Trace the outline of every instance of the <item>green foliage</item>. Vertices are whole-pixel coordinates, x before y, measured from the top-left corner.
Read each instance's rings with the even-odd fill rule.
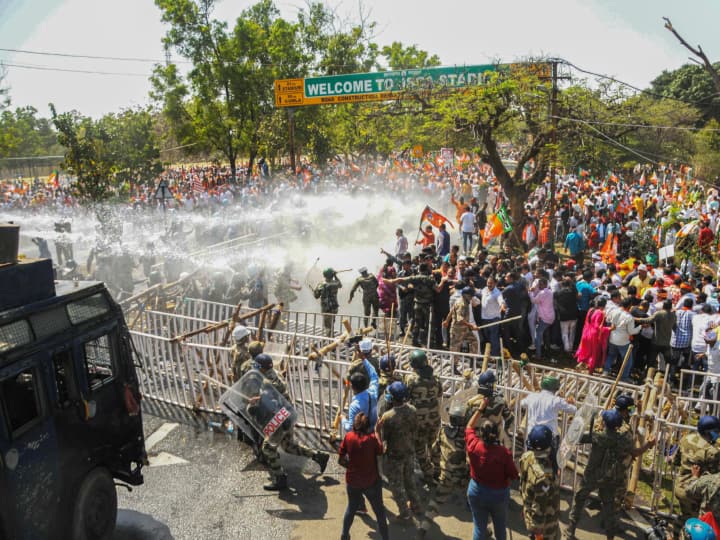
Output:
[[[651,91],[657,94],[685,102],[696,107],[701,111],[702,124],[712,119],[720,120],[720,99],[710,74],[700,65],[694,63],[685,65],[673,71],[664,71],[651,82]],[[720,62],[714,67],[720,70]]]
[[[13,111],[8,109],[0,113],[0,157],[33,156],[39,156],[57,154],[61,151],[61,147],[57,144],[57,136],[49,120],[38,116],[38,111],[32,107],[19,107]]]
[[[693,160],[696,169],[695,172],[698,176],[709,180],[713,180],[720,176],[720,124],[717,120],[712,119],[695,135],[696,153]]]
[[[53,122],[58,132],[58,140],[66,149],[65,157],[62,166],[67,172],[76,177],[75,187],[77,194],[82,201],[89,203],[98,203],[110,197],[111,180],[118,167],[112,161],[110,148],[111,138],[103,123],[94,121],[90,118],[81,116],[75,112],[57,114],[54,106],[50,104]]]

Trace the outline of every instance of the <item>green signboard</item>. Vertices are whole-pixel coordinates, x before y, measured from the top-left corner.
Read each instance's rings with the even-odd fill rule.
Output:
[[[330,76],[280,80],[275,81],[276,106],[281,107],[384,100],[398,98],[403,92],[423,89],[458,88],[481,85],[485,84],[493,72],[509,70],[510,64],[489,64],[485,65],[440,67]]]

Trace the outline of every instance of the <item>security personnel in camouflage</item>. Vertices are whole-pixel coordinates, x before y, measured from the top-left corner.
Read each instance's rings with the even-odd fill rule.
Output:
[[[624,433],[628,433],[632,436],[632,427],[630,424],[630,417],[635,405],[634,398],[626,394],[619,394],[615,400],[615,409],[620,413],[623,418],[623,423],[617,432]],[[616,498],[621,508],[625,507],[628,493],[627,491],[628,477],[633,459],[632,456],[627,456],[623,464],[625,467],[625,476],[623,481],[618,483],[618,490]]]
[[[686,490],[687,494],[700,502],[700,509],[703,511],[711,511],[714,517],[720,516],[720,473],[710,474],[703,474],[699,466],[695,466],[693,470],[691,481]]]
[[[456,352],[464,351],[473,354],[478,354],[478,341],[476,336],[468,324],[471,323],[472,309],[472,300],[476,291],[471,287],[464,287],[461,292],[462,296],[453,305],[448,316],[450,328],[450,350]]]
[[[714,416],[704,416],[699,419],[697,426],[697,432],[688,434],[681,439],[678,450],[674,457],[674,465],[679,465],[678,478],[675,484],[675,494],[680,505],[682,523],[688,519],[698,515],[700,500],[688,493],[688,488],[693,481],[692,474],[692,465],[699,465],[702,474],[712,474],[720,472],[720,450],[715,444],[720,432],[720,420]]]
[[[402,382],[402,375],[396,371],[397,366],[395,356],[391,354],[389,355],[381,356],[379,363],[380,370],[379,377],[379,383],[378,396],[384,396],[388,386],[394,382]],[[378,402],[378,415],[381,416],[387,409],[388,402],[384,399],[380,399]]]
[[[407,403],[408,396],[407,389],[402,382],[393,382],[387,389],[385,398],[391,401],[392,408],[383,414],[376,426],[376,433],[383,445],[386,458],[384,470],[391,492],[399,510],[398,519],[410,519],[412,510],[419,511],[420,501],[414,479],[414,442],[411,435],[417,431],[417,417],[415,409],[411,404]]]
[[[464,431],[466,424],[465,418],[466,404],[459,402],[454,404],[448,412],[448,423],[443,423],[437,443],[440,453],[440,472],[436,488],[429,502],[425,513],[420,523],[419,530],[421,537],[427,534],[435,517],[439,514],[439,507],[445,504],[454,490],[466,490],[469,476],[467,461],[465,435]]]
[[[428,365],[426,353],[422,350],[414,350],[410,355],[410,365],[414,372],[406,376],[404,381],[408,394],[410,403],[415,407],[417,414],[417,430],[415,434],[415,455],[423,475],[424,482],[429,485],[433,483],[435,469],[439,464],[439,456],[433,449],[441,425],[440,412],[440,405],[443,393],[442,385],[439,379],[434,373],[432,366]]]
[[[379,298],[377,290],[378,286],[378,281],[375,275],[369,274],[366,267],[359,268],[360,277],[357,278],[350,292],[348,303],[352,302],[355,293],[358,288],[362,288],[362,297],[365,319],[365,327],[369,322],[368,318],[372,311],[372,317],[378,318],[379,302]],[[373,319],[372,327],[377,327]]]
[[[520,457],[520,491],[523,503],[523,517],[531,539],[559,540],[560,536],[559,520],[560,500],[560,484],[554,460],[551,454],[553,450],[553,434],[550,428],[544,425],[536,425],[528,435],[527,442],[528,450]]]
[[[324,327],[327,335],[332,335],[333,332],[334,314],[337,314],[339,306],[338,301],[338,290],[343,286],[338,278],[336,272],[331,268],[326,268],[323,272],[324,282],[318,285],[313,291],[314,297],[320,300],[321,310],[324,315],[323,320]]]
[[[575,539],[575,532],[587,499],[592,491],[597,488],[601,504],[601,524],[606,532],[606,539],[611,540],[618,532],[618,518],[621,510],[616,496],[620,485],[624,485],[626,478],[625,463],[627,456],[637,457],[656,444],[652,436],[641,446],[636,448],[630,432],[619,432],[623,422],[622,416],[615,408],[601,412],[604,428],[603,432],[594,430],[592,424],[589,433],[584,434],[580,440],[581,444],[592,444],[588,460],[579,490],[574,494],[566,535],[566,539]]]
[[[233,380],[237,382],[247,370],[243,371],[243,365],[251,359],[251,356],[248,350],[248,343],[250,336],[250,331],[244,326],[238,325],[234,327],[232,334],[234,344],[232,350],[232,364]]]
[[[293,280],[291,276],[291,267],[287,264],[278,276],[274,292],[274,294],[278,302],[283,304],[283,308],[286,310],[290,309],[290,304],[298,298],[295,292],[301,289],[297,281]]]
[[[276,445],[265,439],[262,444],[261,449],[262,454],[271,472],[271,482],[263,486],[264,490],[275,491],[287,488],[287,476],[284,472],[280,462],[280,457]],[[313,459],[319,465],[321,474],[325,471],[329,458],[329,454],[311,449],[295,441],[292,430],[286,432],[278,445],[287,453]],[[272,384],[275,389],[289,401],[291,401],[286,384],[273,368],[272,358],[267,354],[261,353],[255,359],[255,368]]]
[[[421,263],[419,266],[419,274],[413,276],[390,279],[384,281],[391,284],[395,283],[404,284],[408,283],[413,285],[414,291],[413,332],[413,346],[419,347],[426,343],[432,305],[434,293],[441,291],[448,278],[445,275],[437,286],[434,278],[431,274],[431,269],[427,263]]]
[[[488,398],[488,402],[477,424],[482,424],[481,420],[488,420],[498,427],[499,436],[499,440],[502,445],[508,448],[512,448],[512,441],[509,435],[512,430],[515,420],[514,414],[507,405],[502,395],[495,392],[495,386],[496,378],[494,370],[490,369],[482,373],[478,378],[478,395],[470,399],[467,404],[465,423],[472,417],[476,410],[480,408],[485,398]]]

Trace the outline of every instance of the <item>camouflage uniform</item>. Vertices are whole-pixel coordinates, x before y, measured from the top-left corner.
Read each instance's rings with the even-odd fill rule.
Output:
[[[280,456],[277,449],[278,445],[287,453],[305,457],[312,458],[316,455],[316,451],[296,442],[293,435],[293,430],[288,430],[284,435],[279,444],[277,445],[270,443],[266,438],[262,443],[261,452],[268,466],[273,474],[277,476],[284,473],[280,462]],[[285,397],[288,401],[292,402],[286,384],[273,368],[262,374],[273,386],[277,391]]]
[[[682,438],[674,458],[675,464],[679,466],[678,475],[675,487],[675,494],[679,503],[683,522],[692,517],[697,517],[699,509],[700,499],[691,495],[687,490],[693,482],[691,474],[692,465],[699,465],[703,474],[708,473],[713,474],[720,471],[720,449],[706,441],[698,432],[693,432]]]
[[[549,449],[541,451],[527,451],[520,457],[520,491],[523,502],[523,515],[526,527],[530,533],[536,536],[542,535],[543,540],[558,540],[560,536],[559,522],[560,492],[559,477],[555,474],[553,460]]]
[[[422,374],[417,371],[406,376],[404,381],[408,391],[409,401],[415,408],[417,413],[417,430],[415,434],[415,455],[426,482],[431,482],[434,475],[434,470],[439,464],[439,454],[433,449],[441,423],[440,414],[440,403],[443,393],[442,386],[438,377],[433,374],[431,367],[428,366],[419,370]]]
[[[687,487],[686,491],[689,496],[701,502],[700,508],[712,512],[714,516],[720,516],[720,474],[716,473],[714,474],[706,474],[697,479],[693,480]]]
[[[447,501],[454,490],[466,490],[469,477],[469,470],[467,462],[464,427],[443,424],[440,433],[437,443],[440,453],[440,474],[437,486],[429,502],[424,516],[420,524],[420,531],[427,532],[430,528],[433,520],[439,513],[439,507]]]
[[[359,286],[362,290],[362,297],[365,319],[365,325],[368,326],[368,318],[372,312],[372,317],[378,317],[379,303],[379,298],[377,290],[378,286],[378,280],[373,274],[366,274],[368,275],[358,277],[350,291],[350,301],[352,301],[354,294]]]
[[[399,283],[409,283],[413,285],[414,295],[413,326],[413,346],[420,347],[426,341],[433,298],[436,284],[433,276],[428,274],[419,274],[401,278],[399,278]]]
[[[337,297],[338,291],[342,286],[341,282],[335,277],[319,285],[314,291],[314,297],[320,300],[321,310],[324,315],[323,320],[325,330],[328,335],[332,335],[334,318],[333,314],[337,314],[339,306]]]
[[[462,297],[455,302],[451,310],[450,351],[462,351],[464,343],[467,343],[469,353],[474,354],[478,354],[478,342],[474,333],[469,327],[461,323],[461,321],[470,322],[470,313],[471,305]]]
[[[378,416],[381,417],[384,412],[388,409],[388,402],[384,397],[386,388],[394,382],[402,382],[403,378],[401,374],[396,371],[390,373],[384,372],[380,372],[379,376],[378,395]]]
[[[579,442],[583,444],[592,443],[587,465],[578,490],[574,495],[568,524],[568,533],[574,533],[587,499],[592,491],[597,488],[601,504],[601,510],[600,515],[601,525],[609,536],[617,532],[618,528],[618,520],[621,509],[616,496],[619,488],[626,485],[627,468],[624,463],[633,450],[634,444],[632,437],[629,432],[623,432],[619,429],[614,431],[609,430],[593,431],[584,435]]]
[[[274,290],[274,294],[279,303],[283,304],[285,310],[289,309],[291,303],[297,299],[297,296],[291,285],[292,281],[290,273],[286,271],[284,271],[278,276],[276,285]]]
[[[232,349],[232,364],[233,380],[237,381],[252,368],[251,356],[249,352],[247,343],[238,344],[236,343]]]
[[[414,452],[412,435],[417,429],[417,416],[415,408],[408,403],[401,406],[395,406],[381,417],[381,437],[385,447],[386,460],[384,470],[391,491],[401,514],[406,515],[409,501],[414,507],[419,507],[419,499],[414,477]]]
[[[508,448],[512,448],[512,441],[509,434],[512,430],[515,420],[514,414],[507,405],[502,395],[494,393],[485,409],[481,415],[477,425],[482,425],[482,420],[489,420],[498,427],[499,435],[499,442],[504,446]],[[484,399],[483,395],[479,394],[468,401],[465,422],[467,423],[475,412],[480,406]]]

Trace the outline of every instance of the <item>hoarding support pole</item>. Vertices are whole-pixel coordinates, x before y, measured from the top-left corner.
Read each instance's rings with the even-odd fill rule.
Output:
[[[290,158],[290,165],[294,175],[296,172],[296,167],[295,144],[295,128],[294,115],[295,109],[291,107],[287,109],[288,115],[289,144]]]

